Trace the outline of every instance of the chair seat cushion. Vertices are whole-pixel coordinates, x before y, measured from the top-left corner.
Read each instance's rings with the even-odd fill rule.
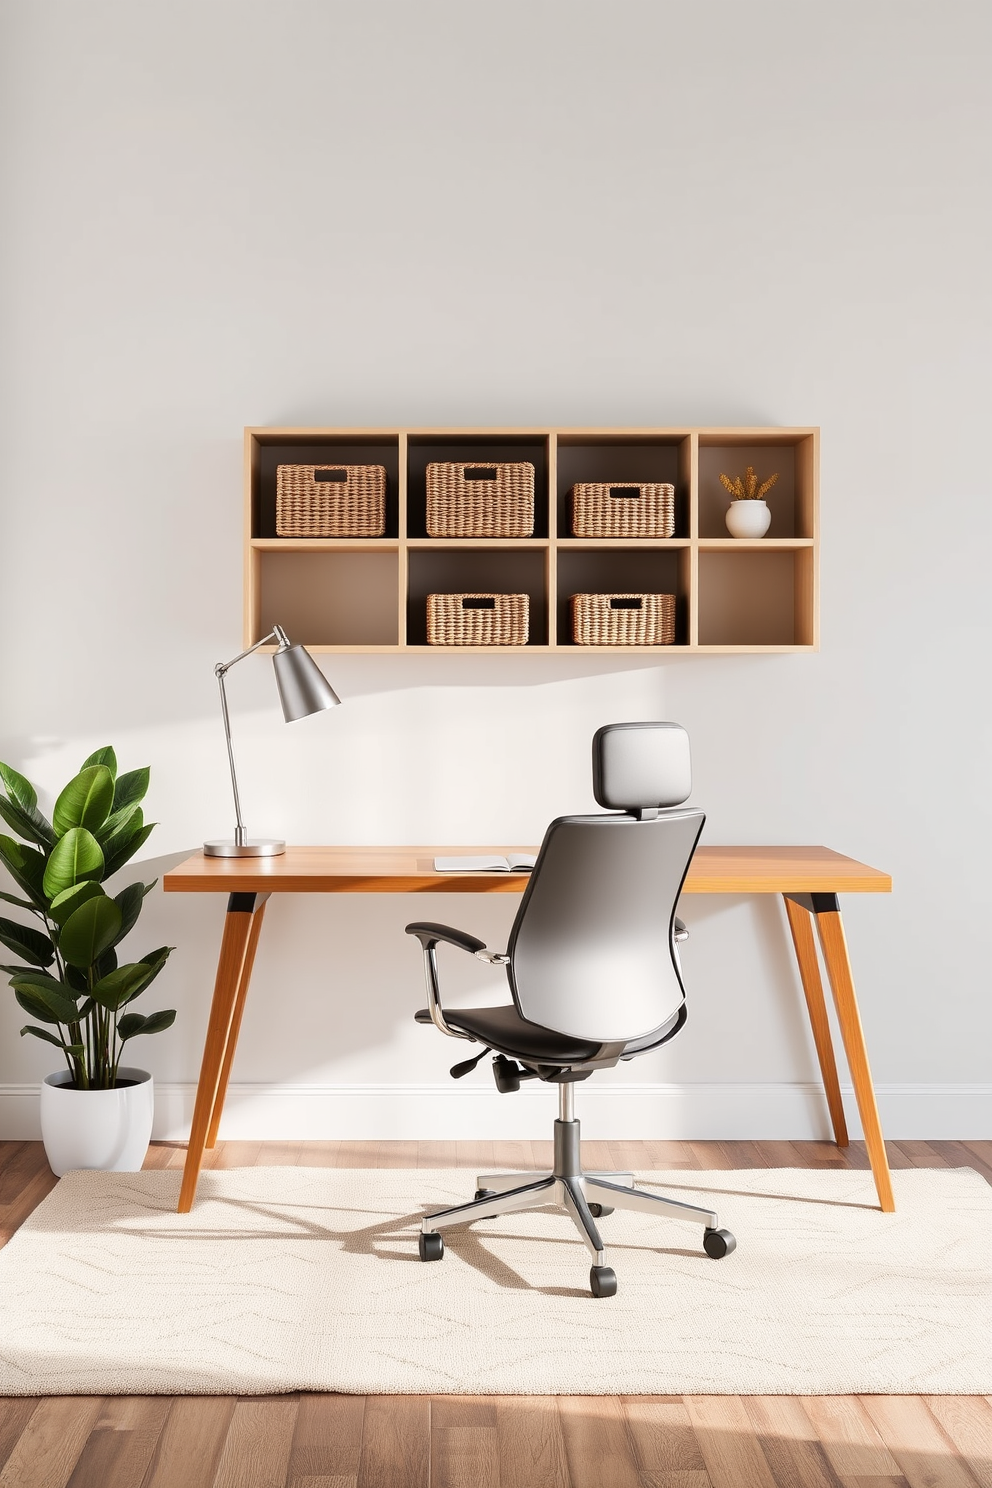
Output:
[[[495,1007],[445,1010],[445,1019],[451,1027],[470,1034],[495,1049],[512,1057],[562,1064],[593,1058],[602,1046],[596,1042],[571,1038],[525,1020],[512,1004]]]
[[[519,1058],[566,1065],[573,1061],[580,1061],[593,1057],[600,1048],[600,1044],[570,1038],[529,1022],[521,1017],[513,1005],[505,1005],[490,1008],[444,1009],[444,1016],[448,1026],[469,1034],[498,1051]],[[414,1016],[417,1022],[427,1024],[432,1021],[428,1009],[419,1009]]]
[[[467,1033],[498,1051],[519,1059],[565,1065],[593,1058],[603,1046],[599,1043],[569,1038],[523,1019],[512,1004],[488,1008],[462,1009],[445,1009],[445,1021],[452,1027]],[[666,1040],[680,1019],[681,1011],[659,1028],[627,1043],[624,1057],[649,1049]],[[416,1022],[428,1024],[432,1021],[428,1009],[419,1009],[415,1015]]]

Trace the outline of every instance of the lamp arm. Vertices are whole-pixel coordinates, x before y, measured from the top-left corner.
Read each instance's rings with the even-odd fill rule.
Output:
[[[224,677],[226,669],[218,665],[215,671],[219,685],[222,714],[225,732],[225,736],[230,768],[232,789],[236,818],[236,826],[234,840],[236,845],[241,846],[247,842],[247,836],[242,819],[236,773]]]
[[[246,650],[240,653],[228,662],[218,662],[215,667],[215,676],[221,677],[236,664],[241,660],[252,654],[271,640],[275,639],[281,648],[288,647],[290,643],[288,637],[282,627],[276,624],[270,632]]]
[[[237,846],[244,846],[247,842],[247,834],[242,819],[225,684],[225,676],[228,670],[238,662],[254,652],[274,638],[282,649],[290,644],[285,632],[280,625],[275,625],[272,631],[258,642],[226,663],[217,663],[214,670],[219,686],[223,722],[230,768],[232,789],[236,818],[236,824],[234,841]]]

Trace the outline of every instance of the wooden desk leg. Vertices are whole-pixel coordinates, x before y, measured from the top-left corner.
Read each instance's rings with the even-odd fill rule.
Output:
[[[227,1080],[221,1083],[223,1070],[229,1073],[265,904],[269,896],[265,894],[233,893],[229,898],[197,1091],[178,1208],[179,1213],[189,1212],[194,1198],[205,1146],[215,1115],[218,1124]]]
[[[267,899],[268,895],[256,897],[259,901],[252,917],[222,1065],[218,1081],[206,1142],[207,1150],[215,1147],[245,1005]]]
[[[811,910],[816,920],[825,964],[835,1003],[837,1014],[881,1209],[885,1212],[894,1212],[895,1206],[890,1174],[873,1086],[839,904],[836,895],[815,893],[808,896]]]
[[[817,1055],[836,1143],[840,1147],[848,1147],[849,1141],[830,1029],[813,934],[811,913],[788,897],[783,896],[805,996]]]

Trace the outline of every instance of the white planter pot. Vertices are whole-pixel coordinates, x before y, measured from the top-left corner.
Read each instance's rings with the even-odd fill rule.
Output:
[[[726,526],[734,538],[762,538],[767,531],[771,521],[771,513],[766,501],[742,499],[732,502],[726,513]]]
[[[43,1142],[52,1171],[58,1176],[74,1169],[98,1169],[106,1171],[139,1171],[150,1143],[154,1101],[153,1080],[149,1073],[139,1069],[121,1066],[117,1078],[135,1082],[112,1090],[78,1090],[67,1087],[73,1078],[68,1070],[47,1076],[41,1086],[41,1122]]]

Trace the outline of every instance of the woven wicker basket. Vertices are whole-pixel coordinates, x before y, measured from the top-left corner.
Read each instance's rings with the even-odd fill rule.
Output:
[[[529,537],[534,531],[534,465],[529,462],[475,463],[430,462],[426,470],[426,530],[430,537]]]
[[[573,485],[570,491],[572,535],[579,537],[638,537],[667,538],[674,534],[674,485],[659,483],[618,482],[614,483],[581,483]]]
[[[279,537],[377,537],[385,533],[385,503],[386,471],[382,465],[322,465],[277,465],[276,530]]]
[[[427,636],[429,644],[473,646],[493,645],[522,646],[528,642],[529,612],[529,596],[525,594],[478,594],[432,593],[427,595]]]
[[[669,645],[675,641],[675,594],[576,594],[571,597],[572,637],[575,643],[585,645]]]

